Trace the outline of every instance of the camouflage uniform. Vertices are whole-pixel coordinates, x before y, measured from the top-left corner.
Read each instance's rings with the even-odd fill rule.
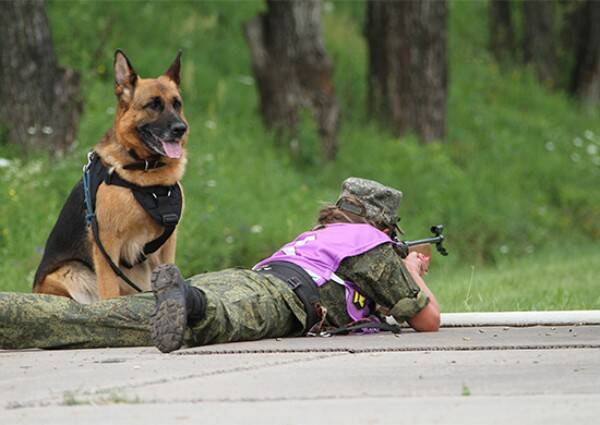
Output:
[[[385,244],[359,255],[347,258],[340,264],[336,274],[345,280],[351,281],[359,292],[365,297],[374,301],[380,309],[393,316],[399,323],[407,320],[415,315],[428,304],[429,300],[427,296],[414,281],[400,257],[390,244]],[[345,289],[335,282],[329,281],[320,288],[321,301],[327,309],[327,324],[337,327],[345,326],[352,320],[347,312],[345,300]]]
[[[155,307],[154,294],[148,293],[121,297],[86,305],[63,297],[36,294],[0,293],[0,348],[11,349],[36,348],[74,348],[151,346],[149,318]],[[287,285],[276,277],[241,269],[229,269],[222,271],[198,275],[191,278],[191,283],[203,290],[207,299],[206,317],[188,331],[185,343],[189,346],[277,337],[301,335],[306,316],[301,302]],[[399,321],[411,317],[427,304],[427,299],[412,279],[398,256],[390,245],[383,245],[357,256],[348,258],[342,262],[337,273],[341,277],[352,281],[361,293],[388,310],[400,305],[393,314]],[[322,303],[327,309],[327,323],[333,326],[343,326],[351,321],[346,310],[344,288],[332,281],[321,286]]]

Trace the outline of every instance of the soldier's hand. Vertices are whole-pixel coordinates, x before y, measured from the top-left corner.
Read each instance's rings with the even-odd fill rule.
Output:
[[[410,252],[407,257],[403,260],[406,266],[410,271],[419,275],[420,276],[424,276],[428,271],[431,257],[417,252]]]

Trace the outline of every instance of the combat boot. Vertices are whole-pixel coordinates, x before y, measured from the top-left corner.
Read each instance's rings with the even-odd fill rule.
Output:
[[[152,274],[151,283],[156,302],[156,308],[150,319],[151,325],[151,337],[154,344],[161,352],[166,353],[179,349],[183,344],[185,329],[204,318],[206,309],[206,296],[200,289],[192,286],[184,279],[179,270],[174,264],[165,264],[157,267]]]

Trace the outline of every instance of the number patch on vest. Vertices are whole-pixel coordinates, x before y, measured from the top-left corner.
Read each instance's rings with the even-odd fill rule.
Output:
[[[353,303],[358,309],[362,309],[365,307],[366,303],[366,298],[362,295],[359,293],[355,291],[353,297]]]

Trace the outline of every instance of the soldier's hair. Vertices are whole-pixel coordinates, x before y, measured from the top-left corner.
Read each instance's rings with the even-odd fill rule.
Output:
[[[388,227],[383,223],[374,221],[348,211],[342,210],[336,205],[325,205],[319,212],[317,221],[318,223],[314,230],[322,229],[326,224],[339,223],[362,223],[369,224],[381,230],[383,230]],[[356,196],[353,195],[343,196],[341,200],[356,206],[362,207],[362,204]]]

